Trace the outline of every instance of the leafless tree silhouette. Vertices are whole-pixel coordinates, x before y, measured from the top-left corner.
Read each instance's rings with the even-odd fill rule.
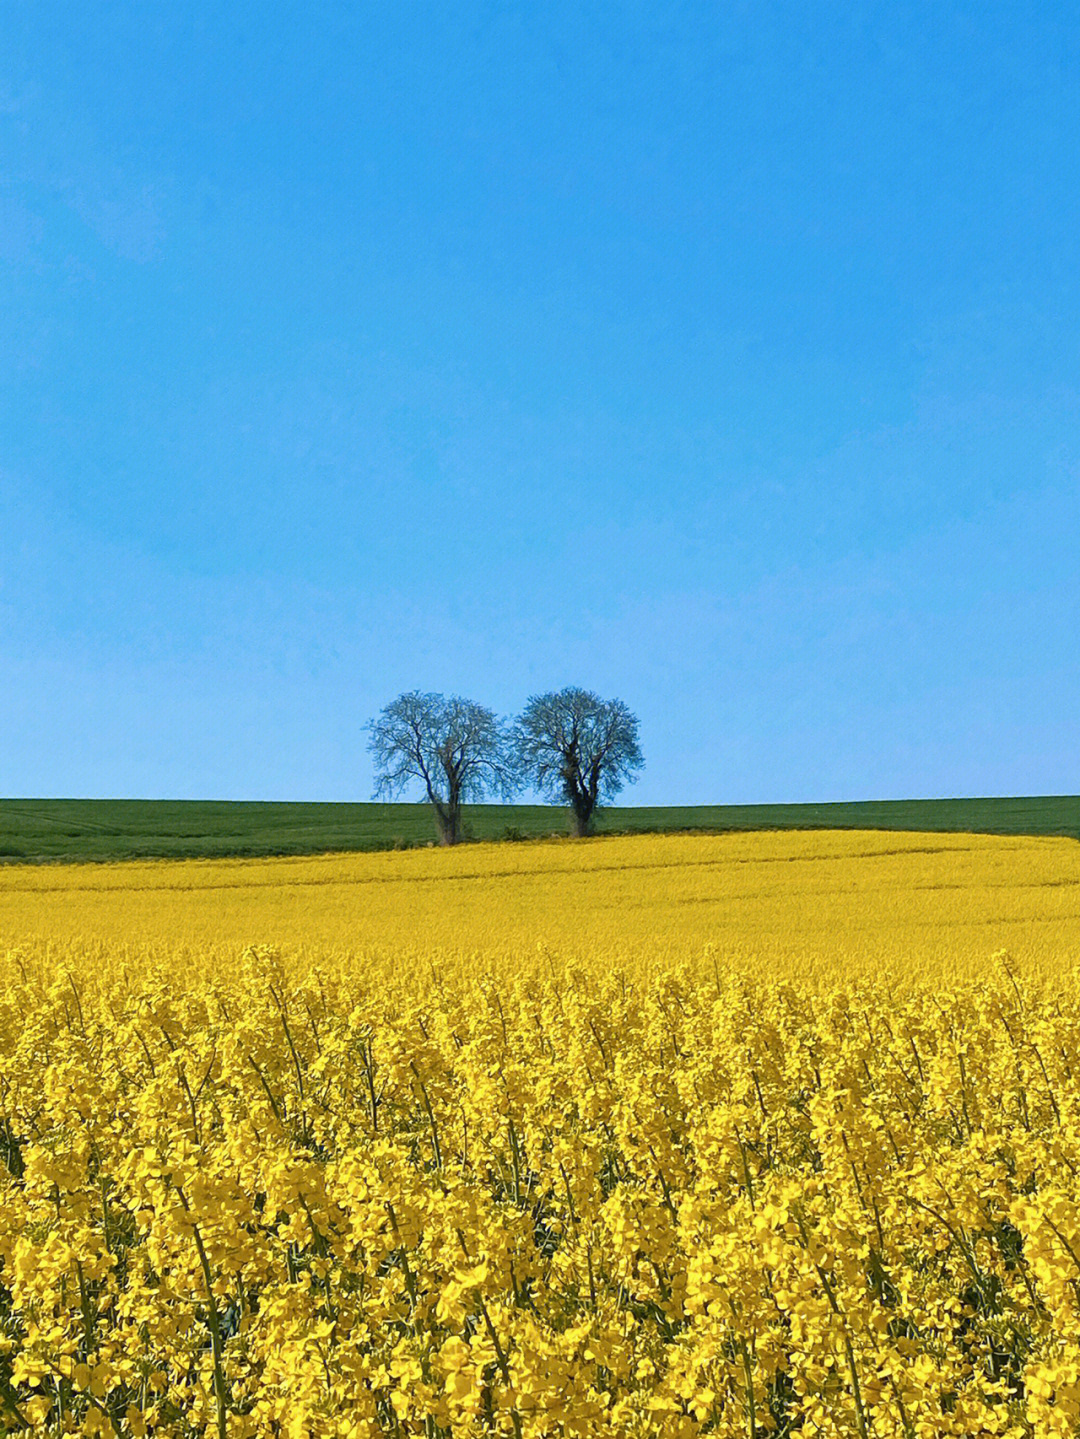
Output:
[[[517,773],[551,799],[569,804],[573,831],[577,836],[589,834],[598,803],[612,799],[625,782],[633,782],[644,763],[639,743],[637,719],[622,700],[602,700],[592,692],[570,687],[530,698],[512,732],[512,749]]]
[[[508,798],[513,788],[513,770],[507,754],[506,736],[492,711],[462,698],[415,691],[398,695],[369,726],[369,750],[376,764],[376,796],[395,796],[416,781],[422,786],[433,811],[440,844],[456,844],[462,837],[462,803],[479,800],[492,791]]]

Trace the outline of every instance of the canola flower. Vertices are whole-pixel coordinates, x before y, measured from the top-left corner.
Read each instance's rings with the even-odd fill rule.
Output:
[[[407,936],[404,965],[342,947],[327,958],[254,946],[198,964],[192,950],[123,951],[113,940],[23,940],[0,964],[0,1429],[45,1434],[264,1436],[857,1435],[1073,1435],[1080,1424],[1080,1011],[1074,959],[1063,951],[1055,974],[1042,950],[1027,965],[990,955],[975,978],[910,969],[869,977],[836,945],[823,968],[781,973],[706,948],[649,965],[610,916],[611,944],[588,961],[565,961],[551,944],[483,965],[435,937]],[[608,846],[521,847],[526,884],[556,851],[592,856]],[[496,934],[509,897],[489,882],[489,926]],[[666,873],[667,893],[682,896],[684,876]]]

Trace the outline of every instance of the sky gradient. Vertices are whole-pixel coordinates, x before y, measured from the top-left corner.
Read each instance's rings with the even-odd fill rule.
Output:
[[[430,4],[92,5],[16,0],[5,10],[0,99],[0,795],[366,800],[373,789],[363,723],[403,688],[456,692],[512,715],[532,693],[573,683],[624,699],[639,716],[646,769],[625,802],[686,804],[1080,792],[1080,32],[1072,6],[1009,4]]]

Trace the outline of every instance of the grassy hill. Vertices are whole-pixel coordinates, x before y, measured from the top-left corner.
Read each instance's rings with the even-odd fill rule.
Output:
[[[428,807],[414,804],[226,802],[211,801],[0,799],[0,861],[109,860],[150,856],[171,858],[315,853],[411,846],[430,842],[435,835]],[[884,801],[811,804],[672,807],[611,807],[601,815],[598,832],[713,831],[797,828],[852,828],[1080,836],[1080,796]],[[467,807],[468,832],[476,839],[521,839],[566,832],[565,810],[541,805],[476,805]]]

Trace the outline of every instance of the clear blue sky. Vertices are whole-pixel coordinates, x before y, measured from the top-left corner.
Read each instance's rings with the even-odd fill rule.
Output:
[[[372,786],[361,725],[403,688],[455,691],[512,714],[531,693],[573,682],[625,700],[639,714],[647,768],[626,802],[737,802],[1080,791],[1080,30],[1073,5],[1014,3],[575,3],[152,4],[14,0],[3,11],[0,92],[0,795],[368,799]]]

